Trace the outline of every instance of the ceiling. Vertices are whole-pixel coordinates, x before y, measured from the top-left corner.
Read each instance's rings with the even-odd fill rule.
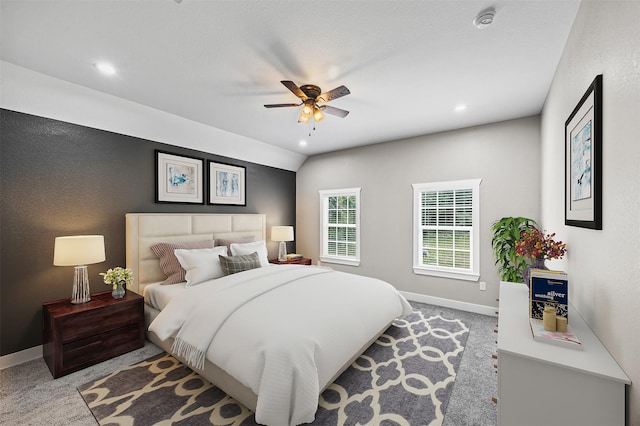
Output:
[[[280,1],[161,0],[25,1],[1,0],[1,60],[298,153],[309,155],[538,114],[541,109],[579,5],[580,0],[508,0]],[[300,84],[316,84],[326,91],[345,84],[352,93],[329,104],[351,112],[345,119],[329,115],[314,127],[297,123],[299,108],[264,109],[263,104],[297,102],[297,98],[279,82],[288,79]],[[472,24],[475,16],[491,6],[496,12],[493,24],[481,31]],[[118,71],[113,77],[103,76],[93,65],[99,61],[109,61]],[[465,111],[456,111],[457,105],[467,105]]]

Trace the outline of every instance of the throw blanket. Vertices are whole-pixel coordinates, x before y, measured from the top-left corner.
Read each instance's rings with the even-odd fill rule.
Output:
[[[256,421],[269,425],[282,425],[306,423],[314,420],[320,390],[342,366],[372,337],[393,319],[413,311],[405,299],[390,285],[378,280],[334,271],[328,268],[281,265],[251,270],[210,281],[188,289],[184,294],[172,300],[149,326],[162,340],[175,336],[173,351],[186,359],[192,366],[202,368],[205,357],[226,371],[257,394]]]

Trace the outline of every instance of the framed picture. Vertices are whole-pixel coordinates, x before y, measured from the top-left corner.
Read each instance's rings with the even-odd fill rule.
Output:
[[[245,167],[213,162],[209,160],[209,191],[208,204],[239,205],[246,206],[246,192]]]
[[[586,92],[565,123],[565,225],[601,230],[602,226],[602,75],[598,75],[589,87]]]
[[[156,150],[156,203],[163,203],[167,202],[175,203],[181,203],[204,204],[204,160],[176,155]]]

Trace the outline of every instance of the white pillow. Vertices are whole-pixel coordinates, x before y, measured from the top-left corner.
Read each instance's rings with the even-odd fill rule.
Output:
[[[227,256],[227,248],[224,246],[204,249],[176,249],[174,253],[180,264],[185,271],[186,287],[193,286],[207,280],[223,277],[224,275],[219,259],[219,255]]]
[[[246,243],[232,243],[230,246],[231,253],[233,256],[240,255],[248,255],[257,252],[260,261],[261,267],[269,266],[268,255],[266,244],[264,240],[252,242]]]

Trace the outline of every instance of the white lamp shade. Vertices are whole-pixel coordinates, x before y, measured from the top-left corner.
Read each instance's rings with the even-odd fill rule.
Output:
[[[106,260],[104,241],[104,236],[100,235],[81,235],[79,236],[64,236],[55,238],[54,255],[53,265],[58,266],[75,266],[91,264],[102,262]]]
[[[273,226],[271,229],[271,241],[294,241],[294,230],[293,226]]]

